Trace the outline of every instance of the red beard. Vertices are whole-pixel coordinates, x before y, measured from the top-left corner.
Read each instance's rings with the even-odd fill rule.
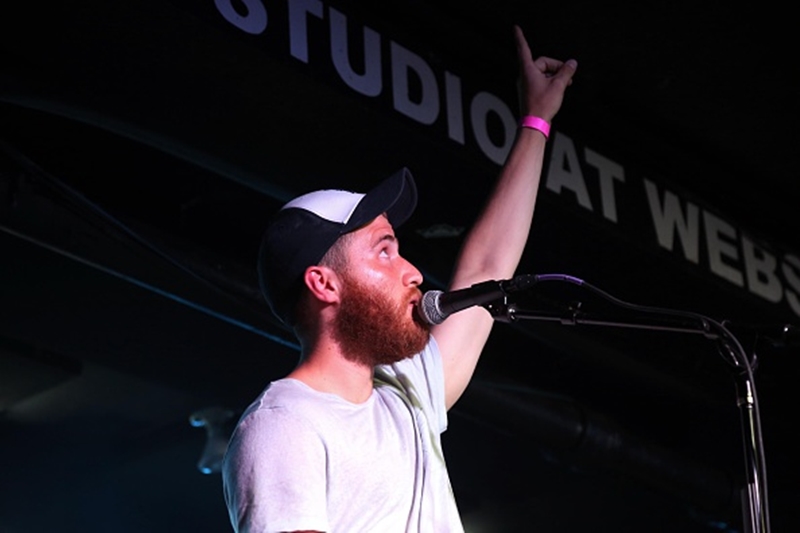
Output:
[[[345,282],[339,310],[334,325],[335,330],[334,334],[348,360],[372,367],[383,364],[391,364],[412,356],[420,352],[429,340],[430,326],[421,320],[416,313],[409,314],[409,304],[412,298],[421,296],[419,289],[414,288],[398,302],[393,300],[387,295],[365,287],[345,273],[343,277]]]

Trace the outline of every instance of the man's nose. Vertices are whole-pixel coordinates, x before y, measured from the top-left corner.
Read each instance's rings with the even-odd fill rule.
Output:
[[[423,281],[423,277],[420,271],[411,263],[407,259],[402,259],[405,263],[406,267],[404,274],[403,281],[405,285],[414,286],[420,286]]]

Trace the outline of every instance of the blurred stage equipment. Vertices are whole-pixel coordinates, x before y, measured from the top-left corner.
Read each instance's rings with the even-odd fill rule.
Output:
[[[197,464],[197,468],[204,474],[219,473],[230,435],[230,424],[236,412],[216,406],[196,411],[190,415],[189,420],[191,425],[195,427],[204,427],[206,431],[206,443],[202,454]]]

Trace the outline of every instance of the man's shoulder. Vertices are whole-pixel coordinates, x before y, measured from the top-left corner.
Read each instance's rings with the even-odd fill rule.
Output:
[[[262,411],[278,413],[299,412],[309,408],[317,409],[324,400],[319,393],[301,381],[290,378],[283,378],[270,383],[248,408],[245,414]]]
[[[290,379],[280,379],[269,384],[265,389],[245,410],[242,414],[237,425],[236,432],[240,435],[244,434],[281,431],[303,431],[312,430],[316,425],[315,420],[325,416],[325,403],[306,385],[296,380]]]

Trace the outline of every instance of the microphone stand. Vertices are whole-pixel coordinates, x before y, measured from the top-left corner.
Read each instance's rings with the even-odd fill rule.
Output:
[[[624,318],[593,317],[580,312],[580,304],[571,306],[567,313],[521,310],[513,303],[508,303],[508,295],[498,300],[483,305],[497,321],[511,323],[520,320],[537,320],[558,322],[564,325],[589,325],[634,328],[646,330],[701,334],[709,339],[718,341],[720,351],[734,368],[735,387],[742,429],[745,466],[745,486],[741,491],[744,533],[770,533],[767,496],[766,467],[758,403],[752,365],[740,342],[723,324],[697,313],[636,305],[620,300],[580,279],[562,274],[534,275],[532,284],[545,281],[561,281],[587,288],[619,306],[645,313],[648,317]]]

